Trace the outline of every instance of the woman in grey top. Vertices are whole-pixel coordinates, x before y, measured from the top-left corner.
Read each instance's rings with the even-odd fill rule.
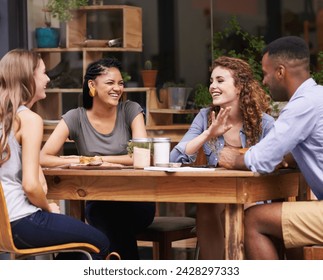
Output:
[[[127,147],[129,139],[147,137],[144,120],[143,110],[138,103],[130,101],[120,102],[124,89],[124,82],[121,75],[121,66],[118,60],[111,58],[104,58],[90,64],[87,68],[83,85],[83,107],[71,110],[65,114],[44,146],[41,152],[41,164],[45,166],[55,166],[70,163],[79,163],[79,158],[66,158],[57,156],[67,138],[74,140],[79,155],[86,156],[100,156],[105,164],[113,164],[133,165],[133,160],[128,154]],[[122,259],[139,259],[135,235],[149,226],[153,220],[155,212],[155,203],[100,201],[88,201],[86,208],[86,218],[88,223],[99,229],[107,235],[111,242],[110,250],[118,252]]]
[[[101,252],[92,255],[93,259],[105,259],[108,253],[109,245],[109,239],[97,229],[69,216],[60,214],[60,209],[56,203],[49,203],[46,198],[47,186],[42,170],[39,164],[39,156],[43,133],[43,122],[40,116],[30,110],[34,103],[46,97],[45,89],[49,79],[45,72],[45,65],[40,56],[31,51],[15,49],[9,52],[0,60],[0,177],[7,205],[13,239],[16,247],[20,249],[49,246],[73,242],[80,242],[91,243],[99,248]],[[59,254],[58,259],[78,259],[84,257],[78,253]]]

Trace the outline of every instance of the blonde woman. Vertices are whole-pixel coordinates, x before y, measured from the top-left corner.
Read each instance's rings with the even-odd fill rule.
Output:
[[[54,203],[48,203],[46,196],[47,187],[45,179],[39,164],[40,149],[43,135],[43,123],[41,117],[30,110],[34,103],[46,97],[45,89],[49,79],[46,74],[44,62],[35,52],[17,49],[7,53],[0,61],[0,177],[7,204],[15,246],[20,249],[46,246],[72,242],[86,242],[97,246],[101,251],[97,254],[92,254],[93,259],[105,259],[108,254],[109,242],[108,238],[95,228],[71,217],[60,214],[60,208]],[[84,257],[79,253],[70,253],[66,254],[59,254],[58,259],[78,259]]]

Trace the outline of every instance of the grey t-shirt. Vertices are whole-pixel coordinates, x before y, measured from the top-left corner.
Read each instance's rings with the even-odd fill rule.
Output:
[[[143,113],[143,109],[138,103],[127,100],[127,101],[119,103],[117,109],[117,116],[114,128],[111,133],[106,134],[102,134],[96,131],[90,123],[87,117],[85,108],[81,107],[69,111],[62,116],[69,129],[69,138],[75,142],[79,155],[89,156],[102,155],[123,155],[128,153],[127,148],[128,143],[132,136],[131,127],[131,123],[138,114]]]

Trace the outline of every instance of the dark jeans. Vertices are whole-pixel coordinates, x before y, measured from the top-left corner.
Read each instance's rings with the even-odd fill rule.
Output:
[[[38,211],[24,218],[18,220],[11,223],[13,237],[15,246],[20,249],[46,246],[64,244],[62,243],[78,242],[89,243],[96,246],[100,249],[100,253],[91,255],[93,259],[105,259],[108,253],[110,243],[107,237],[103,233],[91,226],[86,224],[83,222],[66,215],[51,213],[44,211]],[[76,253],[65,253],[63,254],[59,254],[58,259],[83,259],[85,258],[84,254]]]
[[[155,215],[155,203],[141,202],[125,202],[103,201],[89,201],[86,206],[86,218],[88,223],[105,233],[111,242],[110,251],[114,251],[118,252],[123,260],[132,260],[139,259],[136,236],[136,234],[142,231],[152,223]]]

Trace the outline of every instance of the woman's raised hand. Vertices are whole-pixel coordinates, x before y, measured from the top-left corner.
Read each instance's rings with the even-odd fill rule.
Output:
[[[212,122],[209,128],[208,127],[209,133],[209,135],[213,137],[217,137],[224,134],[233,127],[232,126],[232,125],[227,123],[228,117],[231,110],[231,107],[227,107],[225,108],[221,108],[216,118],[215,117],[215,112],[213,111],[211,115]]]

